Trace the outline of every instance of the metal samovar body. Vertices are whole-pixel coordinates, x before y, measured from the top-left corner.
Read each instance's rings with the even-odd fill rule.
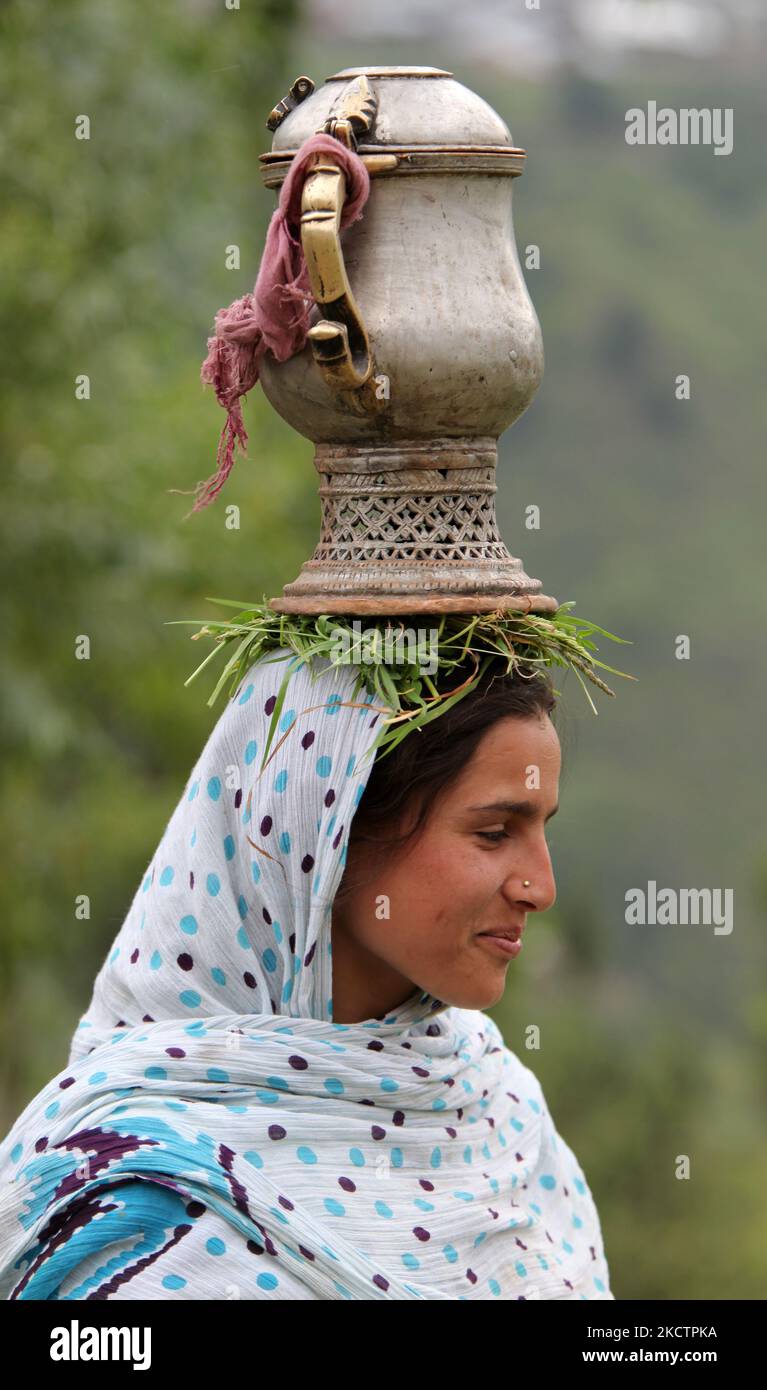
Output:
[[[266,186],[279,187],[299,146],[318,130],[333,135],[363,158],[372,182],[362,218],[338,233],[346,180],[331,158],[319,154],[303,190],[301,237],[315,303],[307,346],[283,363],[266,354],[261,367],[261,384],[272,405],[293,428],[314,442],[322,508],[321,538],[313,556],[272,607],[279,612],[380,614],[509,610],[552,612],[558,605],[509,553],[498,531],[495,513],[497,439],[529,405],[543,374],[541,329],[522,274],[513,231],[510,181],[522,173],[525,157],[496,111],[447,73],[431,68],[367,67],[339,72],[315,92],[308,78],[300,78],[269,119],[275,135],[271,152],[260,157]]]

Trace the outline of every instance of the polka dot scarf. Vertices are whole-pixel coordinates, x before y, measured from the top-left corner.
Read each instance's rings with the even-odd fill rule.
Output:
[[[29,1104],[0,1147],[0,1295],[5,1299],[610,1299],[609,1278],[594,1200],[573,1153],[556,1133],[537,1079],[506,1046],[496,1025],[482,1012],[450,1007],[419,989],[389,1016],[351,1025],[332,1023],[330,911],[343,871],[351,822],[362,795],[384,714],[366,693],[353,697],[355,668],[308,665],[284,648],[253,666],[217,722],[175,809],[98,976],[90,1005],[74,1034],[67,1066]]]

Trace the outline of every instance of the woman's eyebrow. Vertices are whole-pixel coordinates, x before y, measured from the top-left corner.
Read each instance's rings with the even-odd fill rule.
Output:
[[[520,815],[524,818],[533,819],[537,816],[537,804],[530,801],[518,801],[500,800],[495,802],[482,805],[471,806],[467,809],[474,812],[503,812]],[[559,809],[559,802],[545,817],[546,822],[556,815]]]

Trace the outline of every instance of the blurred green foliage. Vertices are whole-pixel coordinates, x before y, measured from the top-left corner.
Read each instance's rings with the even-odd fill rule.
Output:
[[[545,334],[547,375],[533,405],[503,441],[497,511],[507,542],[549,591],[635,643],[618,663],[641,678],[590,716],[576,685],[564,683],[562,812],[550,837],[559,886],[557,908],[530,926],[504,1000],[494,1011],[509,1044],[540,1078],[558,1129],[577,1155],[598,1203],[616,1298],[754,1298],[765,1285],[764,1207],[767,863],[759,734],[763,705],[765,475],[761,335],[765,193],[758,169],[767,96],[710,69],[660,67],[598,83],[569,72],[534,84],[470,71],[437,40],[428,54],[395,45],[323,45],[300,28],[296,3],[176,3],[17,0],[2,7],[3,166],[2,437],[5,461],[2,613],[6,651],[0,681],[4,775],[0,1054],[3,1130],[60,1067],[100,966],[220,706],[205,707],[211,683],[182,684],[204,655],[170,619],[214,616],[205,594],[259,600],[292,579],[315,544],[319,512],[309,443],[292,433],[255,390],[245,410],[252,445],[214,506],[185,521],[192,500],[169,494],[210,475],[223,416],[198,374],[215,311],[252,286],[275,197],[261,186],[256,156],[271,144],[264,117],[301,71],[323,77],[357,61],[446,64],[502,113],[530,160],[513,193],[517,244],[541,246],[541,269],[525,273]],[[734,106],[735,152],[725,159],[704,148],[628,148],[623,140],[624,112],[652,96],[661,105]],[[625,927],[623,892],[653,877],[662,886],[734,886],[736,931]],[[691,402],[673,400],[676,374],[691,375]],[[674,659],[674,637],[691,634],[692,661]],[[525,506],[541,506],[541,532],[524,530]],[[91,920],[75,919],[75,897],[90,895]],[[75,140],[75,118],[90,116],[91,140]],[[690,1182],[674,1177],[679,1154],[691,1156]],[[241,270],[226,270],[226,247],[240,246]],[[91,638],[90,660],[74,658],[78,635]],[[90,400],[75,399],[75,378],[90,377]],[[241,529],[226,526],[228,504],[241,508]],[[540,1028],[540,1049],[526,1050],[530,1023]]]

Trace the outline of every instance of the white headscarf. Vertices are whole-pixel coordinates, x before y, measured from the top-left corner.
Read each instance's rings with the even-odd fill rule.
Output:
[[[0,1147],[0,1296],[6,1299],[218,1298],[359,1299],[610,1299],[609,1277],[594,1200],[575,1156],[556,1131],[536,1077],[505,1045],[496,1024],[483,1012],[448,1006],[420,989],[388,1016],[349,1026],[332,1022],[330,912],[343,872],[350,826],[372,764],[371,752],[386,713],[352,690],[358,668],[305,663],[283,648],[253,665],[208,738],[95,983],[91,1004],[75,1032],[66,1068],[32,1100]],[[286,671],[292,672],[268,758],[264,758],[275,703]]]

